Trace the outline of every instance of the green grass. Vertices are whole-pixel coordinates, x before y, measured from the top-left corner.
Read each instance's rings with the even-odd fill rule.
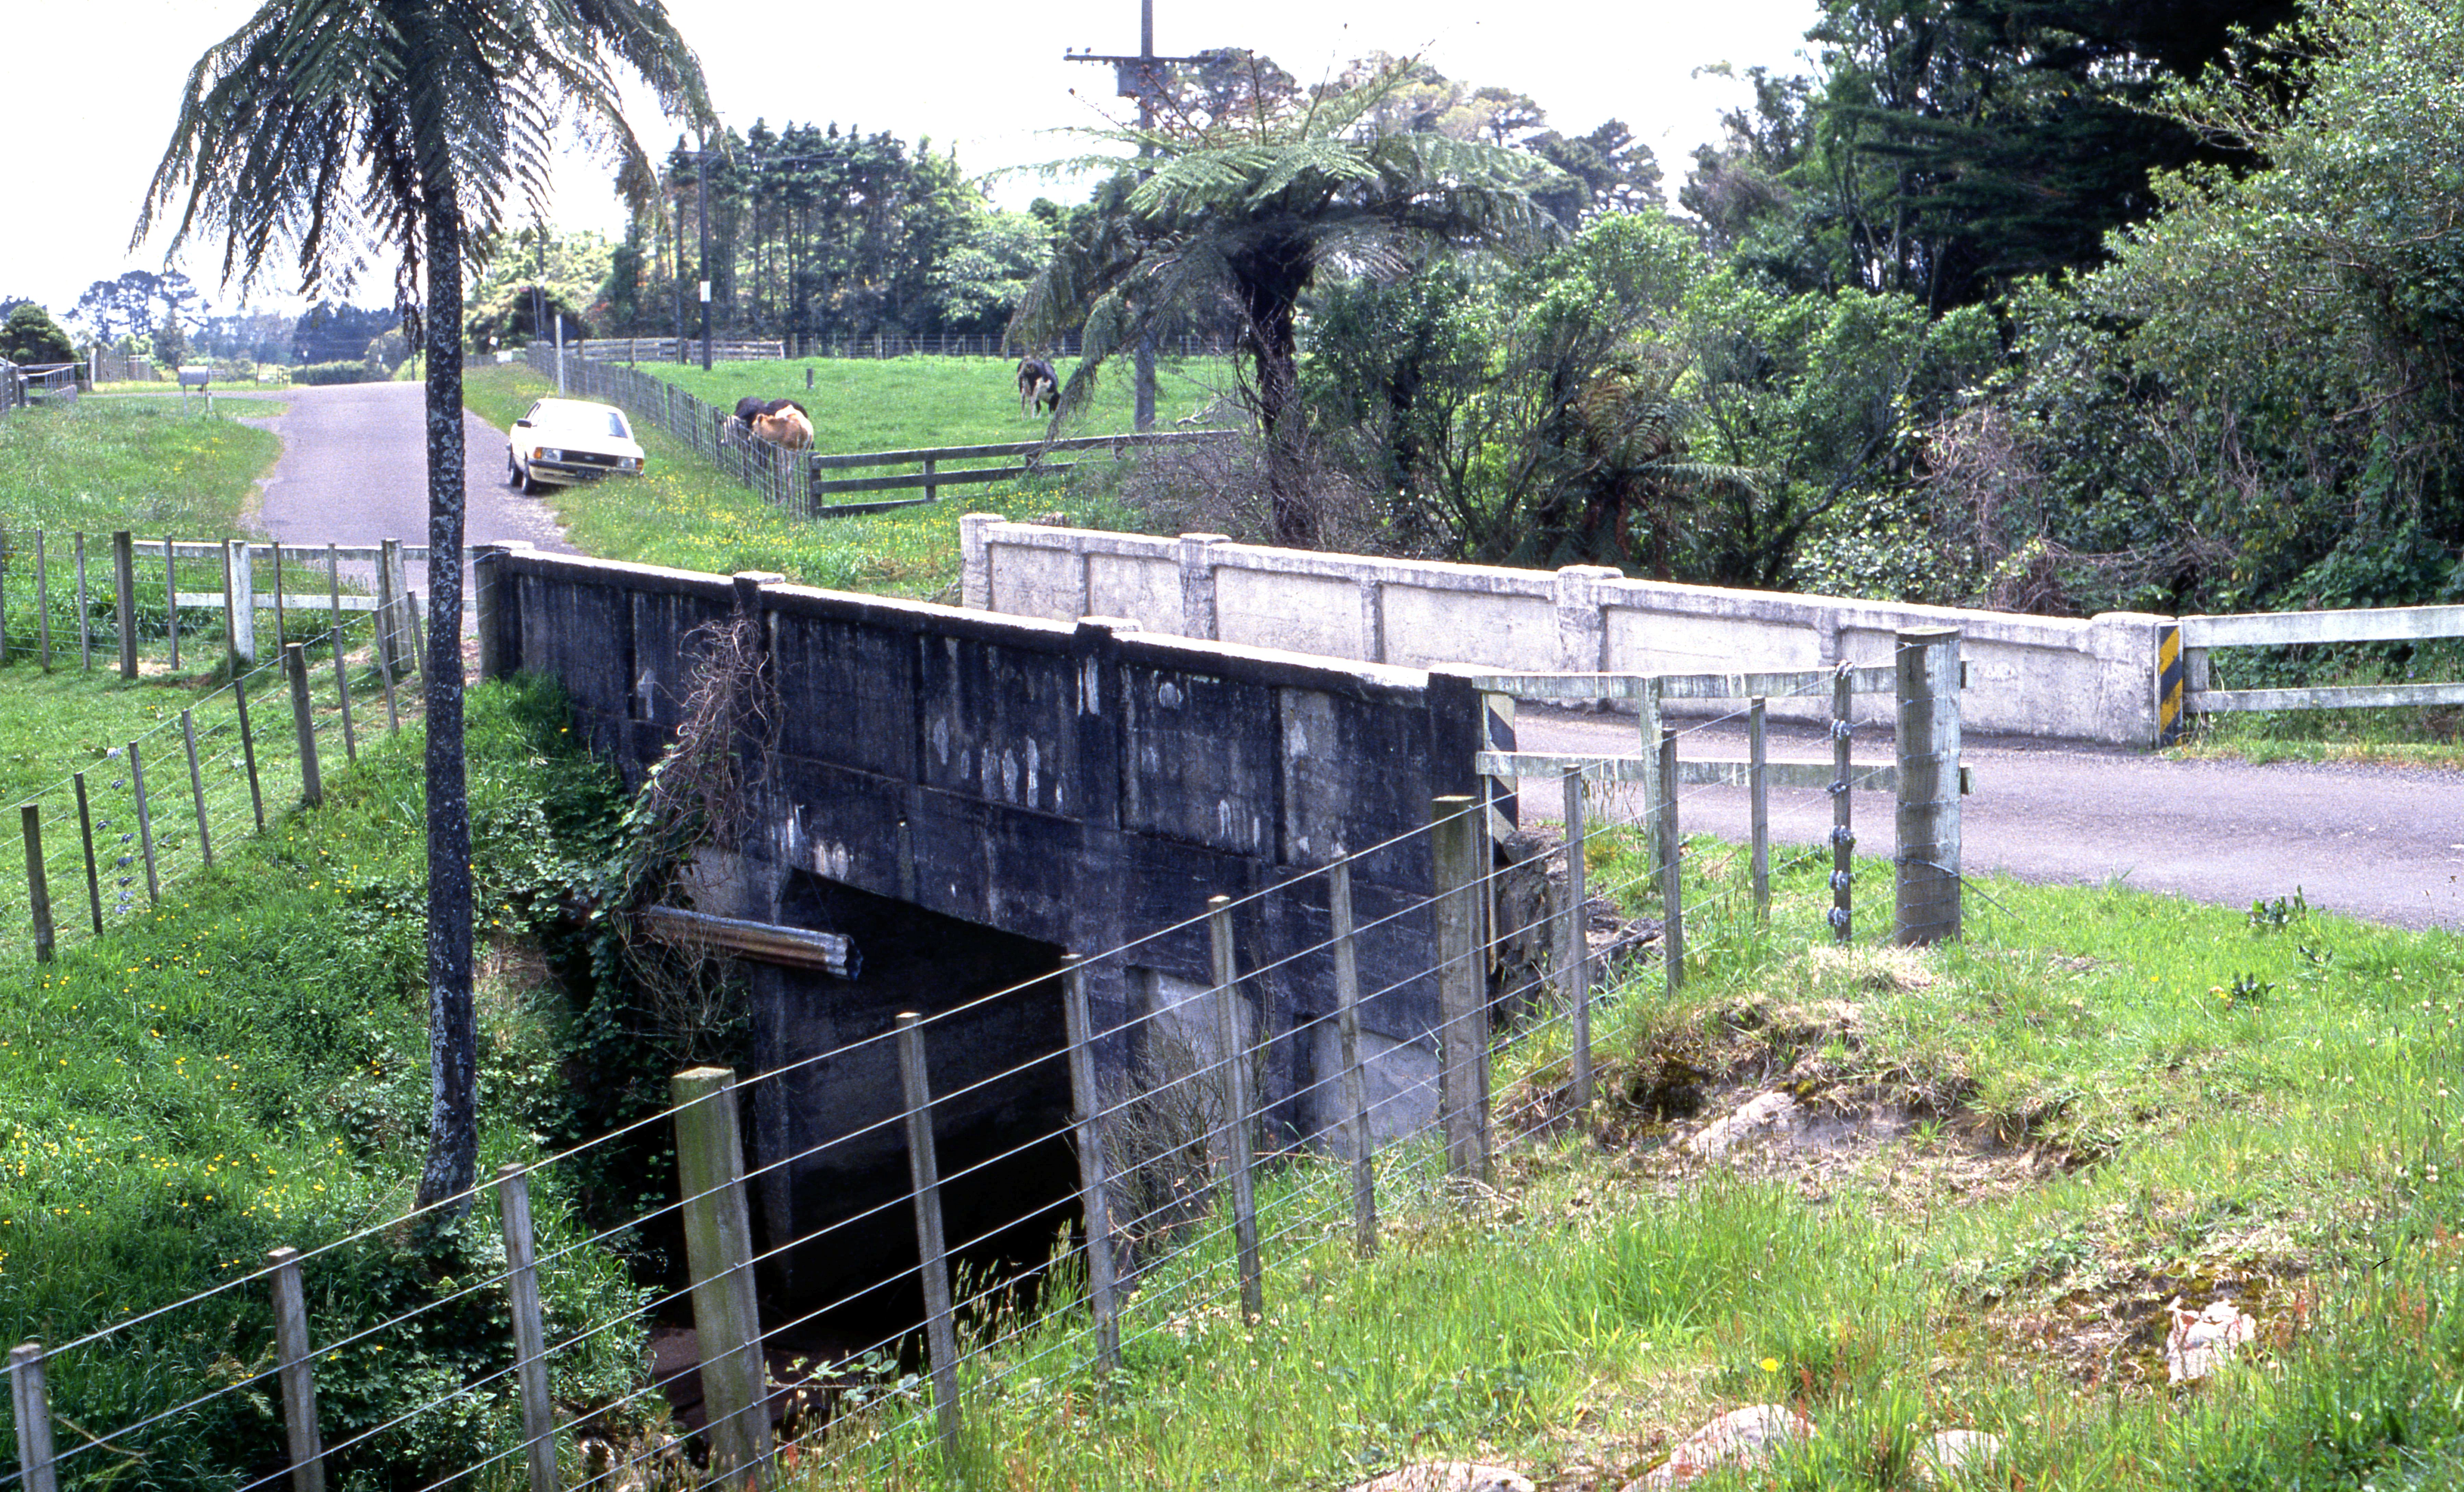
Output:
[[[221,616],[183,610],[181,668],[169,668],[161,552],[139,548],[137,595],[142,675],[132,682],[119,679],[112,603],[111,532],[129,527],[143,538],[212,539],[243,536],[256,483],[279,454],[276,436],[226,418],[181,417],[176,401],[121,400],[23,412],[0,420],[0,540],[6,540],[0,691],[0,801],[11,805],[105,759],[106,752],[175,720],[183,708],[199,705],[225,682]],[[74,535],[84,532],[93,669],[80,668]],[[43,530],[53,669],[40,669],[34,531]],[[183,592],[218,589],[219,570],[209,560],[181,561]],[[286,584],[294,596],[325,589],[321,575],[286,565]],[[376,703],[372,673],[355,680],[365,703]],[[230,708],[227,695],[208,733],[222,732]],[[248,414],[278,412],[279,405],[252,401]],[[270,652],[273,618],[260,616]]]
[[[816,450],[856,452],[1015,442],[1041,438],[1045,421],[1021,417],[1014,360],[955,357],[910,357],[890,360],[826,359],[717,364],[706,374],[695,364],[645,366],[647,370],[721,409],[731,409],[741,397],[792,398],[808,409],[816,428]],[[1162,428],[1205,407],[1230,385],[1229,368],[1219,360],[1159,360],[1156,418]],[[1108,362],[1095,403],[1066,434],[1110,434],[1134,429],[1133,389],[1128,359]],[[1054,365],[1066,382],[1075,362],[1061,359]]]
[[[165,400],[111,400],[25,411],[0,418],[0,518],[16,545],[31,553],[30,529],[44,528],[60,537],[80,529],[93,536],[125,528],[151,535],[172,533],[183,538],[236,538],[254,485],[279,454],[276,436],[225,417],[180,416],[176,397]],[[252,400],[245,413],[254,415],[279,411],[268,402]]]
[[[1705,1485],[1878,1490],[1917,1485],[1910,1459],[1932,1431],[1974,1427],[2007,1437],[2012,1476],[1990,1483],[2043,1489],[2453,1486],[2464,1466],[2464,1255],[2454,1129],[2464,960],[2452,933],[2387,931],[2284,903],[2243,914],[2130,891],[1980,882],[1965,943],[1924,952],[1824,946],[1825,857],[1806,856],[1781,878],[1776,927],[1764,934],[1735,910],[1742,855],[1695,841],[1696,966],[1673,1004],[1649,966],[1606,993],[1597,1035],[1604,1100],[1584,1132],[1506,1124],[1497,1194],[1456,1201],[1429,1181],[1427,1153],[1389,1152],[1380,1174],[1387,1230],[1374,1262],[1353,1257],[1342,1175],[1322,1163],[1287,1166],[1265,1189],[1266,1318],[1242,1322],[1220,1240],[1154,1270],[1131,1308],[1123,1376],[1100,1385],[1085,1372],[1084,1320],[980,1323],[963,1471],[970,1486],[1341,1486],[1411,1459],[1505,1459],[1555,1489],[1618,1488],[1714,1415],[1755,1401],[1794,1404],[1820,1427],[1813,1442],[1764,1473]],[[1915,1117],[1825,1159],[1733,1169],[1683,1160],[1673,1141],[1769,1086],[1844,1113],[1899,1105]],[[891,1402],[841,1424],[796,1486],[951,1486],[910,1403]],[[2258,1319],[2258,1337],[2210,1383],[2168,1387],[2161,1353],[2167,1302],[2232,1296]],[[1548,1111],[1566,1081],[1562,1024],[1542,1024],[1499,1056],[1505,1113]],[[1611,886],[1638,879],[1630,847],[1596,857]],[[1859,865],[1860,893],[1888,880],[1880,863]]]
[[[864,516],[812,519],[782,513],[646,422],[635,422],[649,461],[645,476],[553,490],[545,498],[581,551],[603,558],[725,574],[744,570],[777,571],[796,583],[954,601],[958,567],[957,518],[970,511],[1017,516],[1063,510],[1074,520],[1113,527],[1123,518],[1105,498],[1072,496],[1058,476],[966,488],[937,503]],[[819,365],[853,384],[878,378],[863,425],[891,450],[938,443],[955,428],[940,422],[945,406],[964,406],[980,392],[963,379],[1000,370],[985,360],[914,358],[877,362],[827,362]],[[553,384],[517,364],[473,368],[466,378],[466,405],[503,429]],[[1027,438],[1038,428],[1017,420],[1013,392],[1008,430],[980,437],[989,440]],[[895,395],[902,386],[938,389],[935,399],[904,404]],[[473,452],[473,462],[491,472],[503,462],[500,448]],[[955,428],[959,439],[976,442],[980,426]],[[779,364],[731,364],[725,369],[774,368]]]
[[[257,1269],[269,1247],[315,1247],[402,1214],[424,1147],[429,1086],[422,921],[425,877],[420,741],[415,732],[365,749],[360,768],[333,779],[323,807],[283,815],[268,836],[227,843],[213,868],[45,967],[12,950],[0,995],[0,1334],[56,1345]],[[483,687],[470,696],[471,797],[482,950],[480,1091],[486,1165],[533,1156],[573,1103],[558,1075],[568,1015],[557,990],[515,938],[544,910],[535,891],[611,811],[606,774],[573,746],[554,690]],[[49,1364],[55,1414],[99,1431],[258,1371],[271,1348],[263,1286],[253,1285],[181,1310]],[[502,1366],[501,1306],[480,1295],[427,1322],[326,1354],[318,1367],[327,1440]],[[425,1244],[394,1229],[307,1266],[319,1342],[453,1291],[451,1276],[484,1270],[499,1247],[484,1205],[471,1222]],[[147,1486],[231,1486],[232,1472],[265,1473],[281,1437],[264,1393],[235,1394],[125,1439],[77,1467],[80,1478],[139,1472]],[[350,1453],[354,1465],[405,1469],[461,1458],[510,1422],[501,1386]],[[584,1251],[546,1276],[567,1324],[619,1315],[635,1298],[613,1258]],[[622,1330],[569,1359],[567,1392],[587,1398],[631,1383],[633,1337]],[[573,1179],[554,1172],[537,1179],[550,1236],[575,1239]]]

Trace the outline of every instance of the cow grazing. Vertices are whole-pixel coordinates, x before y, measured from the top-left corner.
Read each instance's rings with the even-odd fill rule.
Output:
[[[815,433],[806,412],[790,401],[778,401],[779,409],[755,416],[749,423],[752,434],[790,450],[804,450],[813,444]]]
[[[1017,375],[1023,417],[1032,417],[1040,411],[1057,413],[1061,388],[1055,371],[1048,361],[1031,356],[1021,362]]]
[[[801,405],[787,398],[767,400],[748,395],[738,401],[732,413],[722,419],[722,434],[737,441],[747,436],[759,437],[792,450],[808,449],[815,437],[807,410]]]

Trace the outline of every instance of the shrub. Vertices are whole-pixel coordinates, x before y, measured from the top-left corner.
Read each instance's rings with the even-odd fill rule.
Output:
[[[291,369],[291,382],[295,384],[318,385],[386,381],[386,375],[372,369],[363,362],[330,362],[299,365]]]

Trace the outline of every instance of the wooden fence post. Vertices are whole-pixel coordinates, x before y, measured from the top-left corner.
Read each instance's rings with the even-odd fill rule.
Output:
[[[132,786],[150,904],[159,904],[160,896],[154,840],[151,832],[150,810],[143,776],[142,755],[139,741],[132,739],[127,746]]]
[[[84,773],[80,771],[73,774],[74,792],[77,807],[86,883],[88,889],[92,929],[95,934],[99,935],[103,930],[97,860],[94,845],[91,811]]]
[[[297,1248],[286,1246],[271,1250],[266,1258],[273,1268],[270,1281],[276,1332],[280,1388],[294,1492],[322,1492],[325,1481],[313,1375],[313,1352]]]
[[[51,630],[48,610],[48,570],[45,531],[39,527],[34,530],[34,553],[36,614],[39,666],[44,672],[50,671],[52,664]]]
[[[1665,988],[1672,997],[1682,991],[1683,980],[1684,941],[1682,899],[1683,840],[1678,812],[1677,790],[1677,731],[1663,726],[1658,748],[1659,759],[1658,785],[1660,800],[1655,813],[1663,916],[1661,942]]]
[[[166,610],[166,627],[169,645],[169,667],[176,673],[180,667],[180,611],[176,581],[176,557],[173,538],[167,535],[161,540],[165,570]]]
[[[1853,724],[1851,713],[1852,700],[1849,667],[1842,663],[1833,679],[1831,732],[1833,736],[1835,776],[1830,787],[1834,807],[1832,889],[1834,905],[1828,916],[1836,944],[1850,943],[1853,930],[1853,852],[1855,842],[1852,814]]]
[[[333,657],[336,676],[338,700],[346,753],[346,764],[356,764],[356,732],[349,689],[347,661],[340,642],[341,636],[338,625]],[[390,709],[391,699],[388,692],[388,704]]]
[[[209,818],[202,787],[202,779],[193,726],[192,711],[185,708],[180,714],[197,825],[202,867],[210,868],[212,862]]]
[[[761,1335],[751,1262],[753,1248],[733,1070],[703,1065],[677,1074],[671,1080],[683,1223],[686,1237],[693,1310],[701,1349],[701,1369],[713,1469],[732,1485],[750,1487],[770,1447]]]
[[[1221,1077],[1220,1099],[1222,1116],[1219,1131],[1234,1221],[1238,1274],[1244,1320],[1254,1324],[1263,1319],[1263,1273],[1258,1241],[1253,1177],[1255,1145],[1249,1073],[1253,1040],[1244,1034],[1229,896],[1216,895],[1208,902],[1208,923]]]
[[[138,669],[135,621],[134,539],[131,531],[117,531],[113,534],[115,595],[118,617],[119,669],[123,681],[138,678]]]
[[[1484,1093],[1478,1091],[1483,1053],[1486,1043],[1487,1013],[1483,987],[1486,974],[1478,959],[1481,883],[1477,862],[1480,801],[1466,795],[1433,800],[1431,840],[1435,877],[1441,1021],[1440,1113],[1450,1176],[1460,1181],[1488,1181],[1489,1175]]]
[[[1095,1337],[1099,1371],[1116,1373],[1121,1368],[1114,1259],[1109,1207],[1108,1162],[1104,1139],[1103,1106],[1096,1075],[1092,1024],[1083,963],[1079,954],[1065,954],[1063,984],[1076,1141],[1081,1180],[1089,1299]]]
[[[936,1424],[944,1458],[955,1466],[963,1418],[957,1377],[954,1309],[943,1222],[928,1067],[921,1015],[904,1011],[896,1016],[897,1046],[911,1172],[912,1195],[918,1245],[920,1277],[927,1312],[927,1332]]]
[[[277,656],[288,644],[282,549],[280,539],[271,540],[270,558],[272,570],[274,609],[275,623]]]
[[[1657,813],[1661,799],[1660,784],[1658,780],[1659,744],[1661,730],[1663,687],[1661,679],[1656,675],[1642,679],[1636,698],[1642,774],[1639,786],[1647,814]]]
[[[226,540],[226,577],[227,638],[234,674],[256,661],[254,589],[253,550],[246,539]]]
[[[77,530],[77,666],[90,673],[94,669],[94,612],[86,600],[86,530]]]
[[[1573,1108],[1577,1115],[1587,1116],[1594,1099],[1595,1080],[1592,1052],[1588,932],[1587,836],[1583,777],[1579,768],[1569,768],[1563,775],[1563,814],[1566,836],[1567,870],[1560,932],[1559,986],[1569,1007],[1572,1029],[1571,1059]]]
[[[302,801],[311,807],[321,803],[321,787],[306,663],[301,646],[295,644],[286,650],[285,661],[289,677],[302,775]]]
[[[400,672],[399,662],[396,606],[391,585],[391,567],[388,561],[398,541],[383,540],[375,572],[377,595],[372,617],[372,655],[383,678],[387,701],[390,728],[399,731],[399,721],[394,700],[395,676]]]
[[[1961,633],[1947,628],[1900,632],[1896,650],[1898,781],[1894,889],[1894,943],[1914,946],[1960,937],[1962,926],[1961,836],[1959,789]]]
[[[262,793],[253,738],[253,729],[247,702],[245,678],[234,676],[232,685],[244,759],[251,793],[253,815],[256,832],[261,835],[265,832],[265,824]]]
[[[57,1483],[45,1377],[43,1349],[38,1343],[27,1342],[11,1349],[9,1367],[19,1467],[19,1483],[24,1492],[56,1492]]]
[[[35,801],[21,805],[21,823],[24,837],[35,960],[40,963],[52,962],[55,956],[55,933],[42,842],[41,808]]]
[[[74,534],[80,666],[82,671],[90,671],[92,668],[92,645],[89,590],[85,546],[85,536],[81,530]]]
[[[1347,855],[1329,867],[1329,895],[1344,1120],[1342,1128],[1346,1158],[1351,1171],[1355,1253],[1363,1260],[1375,1256],[1377,1234],[1374,1166],[1365,1074],[1360,1055],[1358,1007],[1359,986],[1350,859]]]
[[[498,1198],[507,1256],[507,1289],[517,1357],[517,1371],[526,1453],[532,1492],[561,1492],[554,1406],[551,1395],[536,1261],[535,1237],[525,1168],[510,1163],[498,1171]]]
[[[1749,779],[1750,855],[1749,868],[1751,892],[1757,922],[1768,924],[1770,915],[1769,782],[1767,737],[1767,699],[1762,696],[1753,696],[1749,706]]]

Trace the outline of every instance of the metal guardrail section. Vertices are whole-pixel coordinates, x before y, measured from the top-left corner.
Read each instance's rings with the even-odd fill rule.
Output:
[[[1513,752],[1481,752],[1475,757],[1477,772],[1487,778],[1556,778],[1574,771],[1590,781],[1650,782],[1657,766],[1656,758],[1639,756],[1592,756]],[[1751,787],[1752,778],[1750,762],[1712,759],[1679,760],[1677,778],[1678,785]],[[1828,790],[1837,779],[1834,763],[1814,761],[1770,761],[1765,764],[1766,785],[1783,789]],[[1896,766],[1875,766],[1859,773],[1853,784],[1860,789],[1897,793],[1898,778]]]
[[[2210,687],[2209,650],[2216,647],[2416,641],[2464,637],[2464,606],[2428,605],[2252,614],[2186,616],[2177,623],[2185,674],[2181,709],[2191,713],[2344,708],[2388,708],[2464,704],[2464,682],[2218,691]]]
[[[1831,689],[1839,669],[1820,669],[1785,672],[1666,675],[1610,673],[1544,673],[1478,675],[1468,681],[1479,691],[1533,699],[1744,699],[1812,694]],[[1852,692],[1887,693],[1897,690],[1895,669],[1885,666],[1846,669]]]

